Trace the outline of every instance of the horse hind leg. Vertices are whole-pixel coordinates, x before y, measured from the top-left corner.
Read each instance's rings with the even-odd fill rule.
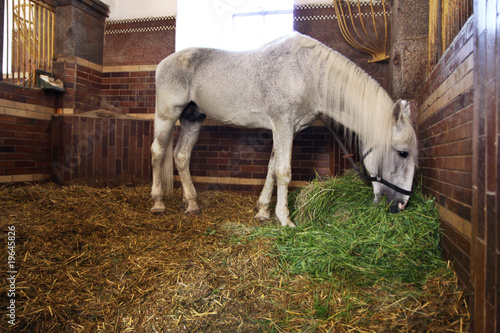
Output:
[[[200,214],[200,209],[197,203],[197,194],[190,173],[189,166],[192,150],[198,139],[199,134],[203,121],[191,121],[184,117],[181,117],[181,130],[179,139],[174,152],[174,158],[181,182],[183,190],[183,199],[187,206],[185,213],[187,215],[195,215]]]
[[[172,157],[173,131],[176,120],[174,119],[169,119],[165,120],[160,117],[156,117],[154,127],[154,140],[151,146],[151,150],[153,175],[153,182],[151,192],[151,197],[153,201],[152,213],[161,213],[165,211],[165,206],[163,200],[164,196],[169,196],[173,191],[173,164]]]

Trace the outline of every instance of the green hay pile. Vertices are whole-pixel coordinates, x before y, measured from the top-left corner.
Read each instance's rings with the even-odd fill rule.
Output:
[[[441,258],[439,245],[441,232],[439,226],[438,212],[433,201],[424,197],[419,186],[415,188],[407,208],[401,213],[391,214],[385,204],[377,205],[373,204],[373,190],[371,185],[365,184],[352,172],[341,177],[320,181],[315,181],[291,196],[290,201],[291,214],[298,227],[294,229],[283,229],[274,235],[276,239],[276,248],[286,269],[295,273],[307,273],[315,277],[326,278],[332,276],[343,277],[357,284],[372,284],[385,280],[407,283],[424,283],[427,275],[447,266]]]

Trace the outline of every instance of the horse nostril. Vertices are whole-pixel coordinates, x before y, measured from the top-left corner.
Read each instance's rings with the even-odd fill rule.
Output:
[[[396,203],[392,202],[391,201],[390,208],[391,213],[398,213],[402,211],[405,208],[406,204],[404,201],[397,201]]]
[[[399,207],[399,203],[391,203],[390,205],[390,209],[391,213],[398,213],[402,210]]]

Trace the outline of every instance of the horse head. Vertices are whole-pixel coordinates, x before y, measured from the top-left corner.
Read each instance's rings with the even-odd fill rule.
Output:
[[[392,111],[392,134],[390,144],[386,148],[376,147],[366,147],[363,160],[366,171],[370,174],[375,196],[374,202],[379,203],[382,197],[386,196],[392,212],[399,212],[405,208],[410,197],[416,162],[418,157],[417,142],[415,133],[409,117],[410,111],[410,106],[408,102],[400,100],[394,104]]]

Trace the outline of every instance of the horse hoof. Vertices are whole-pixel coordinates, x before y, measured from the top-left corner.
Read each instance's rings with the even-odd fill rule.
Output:
[[[194,209],[196,210],[187,211],[186,210],[185,215],[190,216],[194,216],[199,215],[201,214],[201,210],[199,209]]]
[[[281,225],[284,227],[289,226],[287,227],[294,228],[297,226],[295,224],[290,221],[288,221],[283,224]]]
[[[254,218],[258,220],[260,222],[265,222],[269,220],[270,218],[270,216],[266,215],[256,214]]]
[[[150,212],[154,214],[160,214],[165,212],[165,209],[163,208],[153,208],[155,207],[151,208]]]

